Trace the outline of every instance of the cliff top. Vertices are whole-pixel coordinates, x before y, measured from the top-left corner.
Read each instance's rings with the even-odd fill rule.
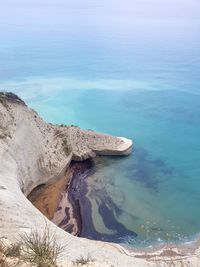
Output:
[[[3,105],[6,101],[17,103],[24,105],[26,105],[24,101],[15,94],[11,92],[0,91],[0,101]]]

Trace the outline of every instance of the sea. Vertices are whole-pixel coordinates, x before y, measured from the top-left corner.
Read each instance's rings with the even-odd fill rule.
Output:
[[[95,230],[115,242],[140,247],[169,242],[188,242],[197,237],[200,231],[200,2],[196,0],[108,0],[28,0],[0,0],[0,90],[12,91],[22,97],[30,107],[34,109],[48,122],[58,124],[77,125],[84,128],[132,139],[134,143],[132,155],[125,157],[96,158],[96,172],[87,178],[88,190],[87,197],[91,204],[91,216]],[[96,239],[89,233],[85,233],[86,237]]]

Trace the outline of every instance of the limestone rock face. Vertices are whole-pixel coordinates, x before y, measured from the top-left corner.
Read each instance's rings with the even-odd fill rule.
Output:
[[[94,249],[94,246],[97,242],[90,241],[72,236],[57,227],[49,221],[27,200],[26,196],[38,185],[47,183],[52,180],[57,178],[63,174],[72,160],[83,160],[101,154],[126,154],[132,145],[131,141],[127,142],[119,138],[103,134],[82,130],[78,127],[72,126],[61,126],[48,124],[43,121],[34,110],[28,108],[22,100],[12,93],[0,93],[0,238],[5,237],[12,241],[16,241],[21,233],[28,232],[32,229],[37,229],[42,232],[47,224],[56,234],[59,243],[70,244],[70,257],[75,259],[79,256],[87,254]]]
[[[28,194],[36,184],[49,181],[49,179],[57,178],[64,171],[71,160],[82,160],[98,155],[96,154],[115,155],[125,155],[132,146],[132,141],[119,138],[103,134],[82,130],[78,127],[74,126],[61,126],[48,124],[43,121],[34,110],[28,108],[23,101],[12,93],[0,93],[0,143],[1,147],[0,154],[4,157],[11,157],[16,166],[20,188],[25,194]]]
[[[131,151],[132,145],[132,141],[125,138],[112,136],[91,131],[82,130],[78,127],[52,125],[44,122],[35,111],[27,107],[23,101],[15,95],[11,93],[0,93],[0,238],[4,237],[13,242],[17,241],[21,233],[30,232],[33,228],[42,233],[47,226],[54,235],[58,243],[66,248],[60,260],[62,266],[68,266],[69,260],[75,260],[80,257],[89,255],[99,263],[95,266],[118,266],[122,267],[141,266],[157,266],[152,262],[145,260],[146,255],[135,258],[135,252],[130,252],[119,245],[94,241],[76,237],[65,232],[49,221],[30,203],[26,197],[33,189],[39,185],[47,183],[63,175],[72,160],[80,161],[98,155],[128,155]]]

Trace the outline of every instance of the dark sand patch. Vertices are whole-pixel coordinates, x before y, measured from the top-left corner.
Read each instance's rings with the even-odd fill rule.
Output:
[[[38,187],[29,194],[28,198],[36,208],[42,212],[49,220],[53,220],[52,219],[56,210],[57,209],[61,199],[61,194],[64,190],[65,188],[68,184],[71,178],[71,169],[69,168],[64,176],[55,182],[51,184],[46,185],[42,185]]]

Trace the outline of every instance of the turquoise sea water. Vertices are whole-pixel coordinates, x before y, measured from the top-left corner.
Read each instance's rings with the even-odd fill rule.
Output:
[[[128,232],[117,238],[116,242],[128,242],[134,245],[141,245],[163,240],[187,240],[193,238],[200,230],[200,87],[200,4],[196,1],[169,1],[165,4],[157,0],[141,1],[88,1],[45,1],[41,3],[31,0],[28,4],[22,0],[16,3],[10,0],[5,2],[0,1],[0,89],[15,91],[46,120],[53,123],[75,124],[82,127],[134,139],[134,152],[130,157],[97,161],[97,172],[88,179],[89,191],[88,196],[92,204],[92,218],[97,231],[112,235],[118,229],[109,229],[99,213],[98,202],[94,196],[96,191],[100,192],[107,206],[109,198],[118,208],[118,212],[113,212],[115,219],[129,230],[138,234],[137,239]]]

